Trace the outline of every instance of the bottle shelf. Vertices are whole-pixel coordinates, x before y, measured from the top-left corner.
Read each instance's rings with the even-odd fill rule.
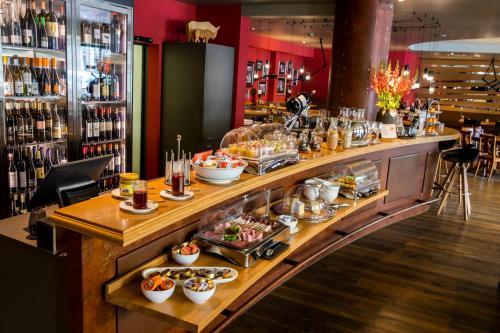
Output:
[[[82,101],[84,100],[80,101],[83,105],[107,105],[111,106],[116,105],[122,106],[126,105],[126,100],[110,101]]]
[[[20,46],[2,45],[2,50],[4,55],[11,56],[15,54],[22,55],[28,53],[42,56],[55,58],[59,60],[66,60],[66,50],[56,50],[41,48],[36,48]],[[19,54],[17,53],[23,52],[23,54]]]
[[[39,100],[48,101],[56,101],[62,99],[64,99],[68,96],[58,95],[56,96],[8,96],[4,97],[5,100],[22,101],[35,101]]]
[[[7,150],[12,149],[16,149],[20,148],[36,146],[45,145],[65,144],[67,143],[67,139],[61,139],[63,140],[46,141],[40,142],[36,142],[28,143],[17,145],[7,145]]]
[[[123,142],[126,140],[123,138],[117,138],[119,139],[104,140],[89,142],[82,142],[82,146],[90,146],[102,144],[105,144],[119,142]]]

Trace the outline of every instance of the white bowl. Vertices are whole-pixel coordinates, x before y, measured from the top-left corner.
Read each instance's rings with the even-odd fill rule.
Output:
[[[157,291],[153,291],[144,289],[142,283],[141,284],[141,289],[143,294],[146,298],[152,302],[157,303],[161,303],[168,299],[173,293],[175,289],[175,281],[171,279],[170,279],[173,283],[173,287],[169,289],[165,290]]]
[[[233,180],[239,178],[241,174],[244,170],[248,163],[244,162],[243,166],[235,168],[213,168],[203,167],[195,165],[193,166],[196,174],[205,179],[222,181],[227,180]]]
[[[320,193],[320,186],[318,186],[314,184],[306,184],[308,185],[304,186],[304,194],[309,200],[314,201],[319,197]]]
[[[279,215],[276,219],[283,224],[287,226],[292,230],[296,228],[298,224],[298,220],[296,217],[289,215]]]
[[[339,185],[333,184],[324,184],[321,189],[321,196],[326,202],[330,204],[335,200],[337,199],[339,193],[340,187]]]
[[[184,255],[176,253],[172,251],[172,258],[178,263],[185,266],[190,265],[195,262],[198,258],[200,253],[200,250],[198,250],[198,252],[194,254],[190,255]]]
[[[186,287],[183,287],[184,295],[185,293],[186,297],[194,303],[199,304],[205,303],[207,301],[215,294],[216,286],[214,282],[214,286],[211,290],[205,291],[194,291]],[[184,282],[187,283],[190,279],[189,279]]]

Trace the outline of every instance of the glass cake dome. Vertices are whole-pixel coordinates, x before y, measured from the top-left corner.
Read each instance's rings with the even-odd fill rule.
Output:
[[[286,194],[283,200],[281,209],[283,214],[294,216],[300,220],[318,223],[329,219],[334,216],[335,212],[324,199],[321,193],[321,186],[314,184],[306,183],[293,186]]]

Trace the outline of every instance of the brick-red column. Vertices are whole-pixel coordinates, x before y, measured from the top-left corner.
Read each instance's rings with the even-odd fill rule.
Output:
[[[341,106],[363,108],[367,109],[368,119],[374,119],[376,114],[375,97],[370,87],[370,73],[372,67],[377,67],[381,61],[386,61],[388,56],[391,29],[393,14],[393,4],[386,0],[359,0],[355,1],[343,0],[337,0],[336,3],[331,71],[328,98],[328,107],[335,115]]]

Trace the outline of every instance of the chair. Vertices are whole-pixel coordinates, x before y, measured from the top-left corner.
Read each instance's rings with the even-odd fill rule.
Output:
[[[439,153],[435,176],[434,177],[434,185],[431,194],[432,196],[434,189],[439,189],[439,193],[441,193],[443,189],[441,184],[442,172],[443,166],[445,170],[445,176],[448,172],[448,168],[446,164],[443,159],[444,154],[448,153],[450,151],[455,148],[456,144],[456,140],[450,140],[448,141],[439,141],[438,146]]]
[[[455,185],[456,180],[458,175],[460,180],[459,184],[459,204],[463,203],[464,218],[465,222],[469,219],[471,212],[470,196],[467,177],[467,166],[477,160],[479,155],[479,150],[469,145],[462,147],[462,148],[450,151],[443,155],[443,159],[453,164],[448,173],[443,184],[443,190],[440,192],[444,192],[437,212],[437,216],[441,214],[447,203],[451,191]]]
[[[479,140],[479,160],[475,172],[474,176],[476,176],[482,164],[486,164],[485,166],[488,171],[488,181],[489,181],[500,160],[499,152],[497,145],[497,139],[495,135],[489,134],[481,134]]]
[[[460,146],[462,147],[473,144],[473,128],[467,128],[465,127],[460,130]]]

